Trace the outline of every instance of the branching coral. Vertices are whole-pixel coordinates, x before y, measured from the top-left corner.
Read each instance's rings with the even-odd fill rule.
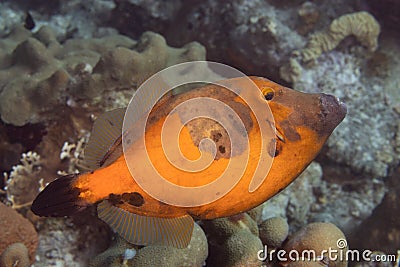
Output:
[[[44,188],[46,182],[44,178],[41,178],[42,172],[42,166],[46,160],[43,160],[38,153],[29,151],[28,153],[23,153],[20,160],[21,164],[12,167],[12,170],[9,174],[4,172],[5,185],[4,191],[12,207],[16,209],[29,206],[38,193]],[[56,174],[61,175],[76,173],[85,168],[82,166],[83,158],[83,148],[86,141],[86,137],[83,137],[78,140],[76,144],[65,142],[61,149],[60,158],[64,163],[65,170],[58,170]],[[50,176],[54,179],[55,173]]]
[[[331,23],[329,28],[324,32],[319,32],[312,35],[305,49],[295,52],[295,55],[299,55],[304,63],[316,59],[323,53],[334,49],[345,38],[352,35],[356,37],[361,44],[368,48],[369,51],[375,51],[378,46],[378,38],[380,31],[380,26],[373,16],[366,12],[363,11],[344,15],[336,19]]]
[[[40,155],[34,152],[22,153],[21,164],[13,167],[9,175],[7,173],[3,173],[6,180],[6,185],[5,190],[7,193],[7,198],[10,202],[13,208],[20,208],[29,205],[33,199],[36,195],[40,187],[39,180],[37,176],[40,172],[41,168],[41,160]]]
[[[67,142],[64,143],[62,149],[61,147],[60,159],[62,160],[66,160],[69,162],[67,171],[61,170],[60,170],[56,173],[59,175],[65,175],[75,173],[79,173],[81,169],[85,168],[82,164],[83,160],[84,148],[85,143],[87,142],[86,138],[82,137],[83,138],[80,138],[76,144]]]

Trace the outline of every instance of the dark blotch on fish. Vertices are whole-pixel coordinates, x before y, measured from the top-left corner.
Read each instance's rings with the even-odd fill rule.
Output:
[[[122,195],[122,199],[125,203],[126,202],[131,205],[138,207],[142,206],[144,204],[144,200],[143,196],[139,193],[138,192],[135,192],[131,193],[123,193]]]
[[[137,192],[132,192],[134,193],[123,193],[122,195],[112,194],[109,195],[109,202],[114,205],[120,205],[126,203],[133,206],[139,207],[143,205],[144,203],[144,199],[142,195]]]
[[[283,131],[284,135],[288,140],[293,142],[298,141],[302,138],[300,136],[298,133],[295,128],[288,120],[285,120],[281,122],[281,127]]]

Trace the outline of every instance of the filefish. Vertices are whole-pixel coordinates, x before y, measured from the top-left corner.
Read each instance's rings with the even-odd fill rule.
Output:
[[[162,163],[166,161],[160,141],[160,132],[166,117],[179,104],[196,97],[208,97],[228,103],[239,116],[245,127],[248,135],[249,161],[240,179],[228,193],[215,201],[198,206],[181,206],[171,205],[153,197],[140,187],[130,173],[122,148],[122,125],[126,109],[117,109],[105,113],[95,121],[90,139],[85,150],[85,159],[91,171],[85,173],[68,175],[54,180],[34,200],[31,209],[36,215],[56,217],[68,216],[96,204],[99,218],[107,223],[112,229],[129,242],[139,245],[161,244],[182,248],[187,246],[192,235],[194,219],[212,219],[230,216],[250,210],[269,199],[289,185],[311,163],[335,128],[345,118],[347,107],[335,97],[327,94],[314,94],[299,92],[260,77],[250,77],[260,90],[258,95],[260,102],[271,110],[274,120],[273,151],[267,151],[274,158],[271,167],[264,181],[253,191],[248,190],[252,175],[256,167],[256,158],[260,151],[256,149],[263,138],[260,134],[260,129],[253,113],[240,96],[218,85],[210,84],[177,95],[167,94],[156,104],[150,114],[145,130],[146,145],[152,157],[164,170],[169,176],[171,182],[187,186],[197,186],[208,183],[227,166],[230,158],[241,156],[230,151],[231,144],[223,128],[205,118],[198,118],[182,126],[180,147],[185,155],[199,155],[199,139],[208,138],[215,142],[217,148],[214,160],[208,168],[198,173],[186,172],[174,172],[174,168]],[[235,78],[227,81],[232,84],[239,82],[241,78]],[[140,165],[142,160],[137,157],[135,164]]]

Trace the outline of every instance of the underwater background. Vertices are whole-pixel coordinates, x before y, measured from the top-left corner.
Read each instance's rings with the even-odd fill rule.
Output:
[[[337,239],[345,240],[347,249],[372,250],[374,255],[398,255],[400,248],[400,85],[400,0],[320,0],[308,1],[292,0],[172,1],[153,0],[23,1],[1,0],[0,6],[0,172],[4,177],[0,181],[0,266],[267,266],[280,266],[276,260],[261,262],[257,254],[266,245],[270,248],[290,250],[314,249],[318,251],[336,246]],[[190,245],[184,249],[162,246],[136,247],[119,238],[97,217],[94,208],[69,218],[39,218],[30,211],[32,201],[44,186],[58,176],[80,171],[80,164],[94,119],[107,110],[127,106],[135,89],[147,78],[168,66],[192,60],[207,60],[225,63],[250,75],[262,76],[299,91],[330,93],[340,98],[348,106],[348,115],[331,136],[319,156],[289,187],[260,206],[242,215],[210,221],[197,221]],[[289,266],[394,266],[393,257],[383,262],[339,261],[293,262]]]

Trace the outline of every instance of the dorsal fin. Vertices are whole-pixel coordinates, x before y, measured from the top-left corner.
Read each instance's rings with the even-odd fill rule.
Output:
[[[97,169],[97,168],[109,165],[122,155],[123,152],[121,143],[122,127],[126,108],[120,108],[106,112],[99,116],[94,123],[89,141],[84,151],[84,166],[91,170]]]
[[[183,248],[187,247],[191,239],[194,225],[193,217],[187,215],[175,218],[164,218],[141,216],[124,210],[113,205],[109,201],[105,200],[98,204],[97,210],[98,212],[98,217],[105,222],[116,232],[130,243],[138,245],[164,245],[173,246],[179,248]]]

